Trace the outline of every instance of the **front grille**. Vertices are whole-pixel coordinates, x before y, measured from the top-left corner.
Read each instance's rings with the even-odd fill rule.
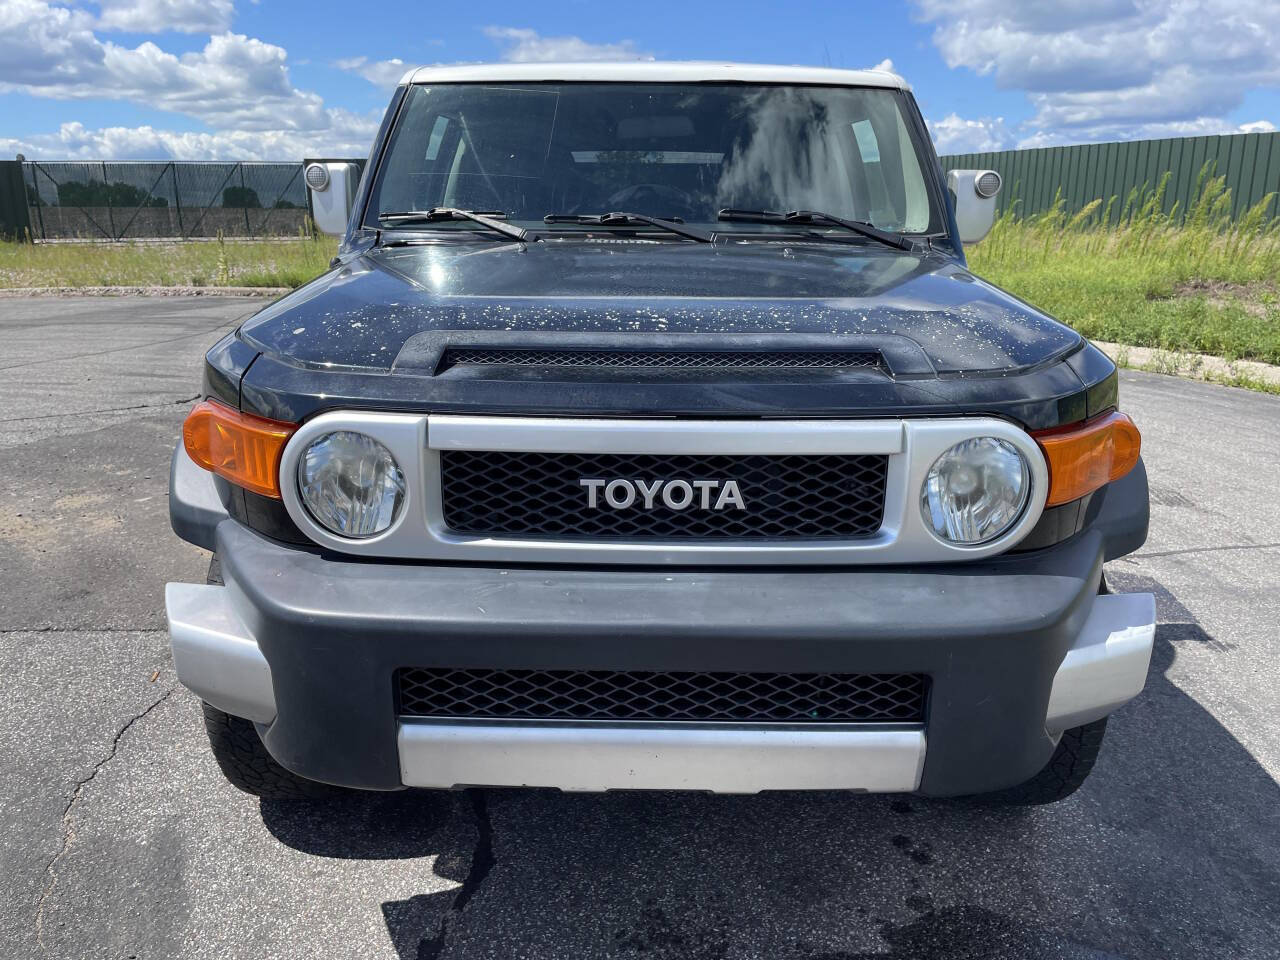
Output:
[[[647,672],[641,671],[426,668],[404,668],[396,671],[397,713],[403,717],[496,719],[763,723],[924,722],[927,678],[918,674],[855,674],[696,672]]]
[[[445,523],[452,531],[469,535],[642,540],[735,539],[854,539],[876,535],[882,523],[888,458],[882,455],[648,455],[441,451],[442,499]],[[597,508],[589,509],[588,492],[578,481],[591,478],[639,480],[737,481],[746,508],[705,509],[699,500],[681,511],[665,506],[659,496],[648,510],[638,496],[633,506],[615,510],[600,496]]]
[[[799,351],[777,350],[765,352],[733,351],[561,349],[456,347],[445,350],[439,369],[443,370],[456,365],[504,365],[550,367],[697,369],[701,370],[720,369],[751,370],[791,368],[841,369],[879,367],[882,361],[881,354],[873,351]]]

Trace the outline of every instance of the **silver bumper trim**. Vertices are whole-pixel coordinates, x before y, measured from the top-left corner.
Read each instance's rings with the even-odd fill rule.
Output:
[[[168,583],[165,590],[166,609],[173,656],[178,679],[201,699],[230,714],[263,723],[273,721],[277,713],[270,668],[252,635],[232,606],[230,591],[224,586]]]
[[[1097,597],[1082,630],[1057,671],[1051,691],[1046,720],[1046,730],[1055,734],[1105,716],[1132,699],[1143,689],[1152,652],[1156,618],[1154,595],[1147,593],[1105,595]]]
[[[881,792],[908,792],[919,788],[927,741],[922,729],[827,725],[810,727],[673,724],[573,723],[507,723],[487,721],[402,721],[397,738],[404,785],[421,787],[496,786],[556,787],[568,791],[601,791],[615,789],[699,790],[720,793],[754,793],[766,790],[836,789]]]

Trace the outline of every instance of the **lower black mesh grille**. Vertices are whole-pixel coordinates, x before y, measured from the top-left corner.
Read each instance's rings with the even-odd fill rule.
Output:
[[[471,451],[441,451],[443,519],[452,531],[471,535],[643,540],[704,538],[849,539],[875,535],[882,523],[888,457],[880,455],[841,455],[793,456],[560,454]],[[630,506],[617,508],[607,502],[605,487],[596,490],[596,507],[590,507],[590,490],[581,484],[582,479],[644,481],[720,482],[719,488],[701,488],[684,509],[669,508],[658,494],[647,508],[639,492]],[[731,480],[738,485],[744,508],[730,504],[715,510],[725,483]]]
[[[878,722],[921,723],[924,719],[927,678],[917,674],[821,674],[540,670],[522,669],[402,668],[397,673],[398,715],[410,717],[554,720],[735,722],[739,723]]]
[[[712,370],[717,369],[749,370],[791,368],[844,369],[880,367],[882,357],[877,351],[814,351],[778,350],[766,352],[731,351],[560,349],[456,347],[445,350],[440,366],[441,370],[462,364],[605,368],[655,368]]]

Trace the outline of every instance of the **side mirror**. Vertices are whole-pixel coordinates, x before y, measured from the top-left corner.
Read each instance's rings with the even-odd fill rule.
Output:
[[[1002,187],[1002,177],[994,170],[950,170],[947,176],[947,185],[952,197],[959,236],[962,243],[971,244],[982,240],[990,230],[994,222],[996,207],[996,197]]]
[[[307,165],[303,175],[308,188],[311,207],[311,214],[317,228],[324,233],[341,237],[346,233],[352,210],[359,176],[357,164],[347,162],[317,162]]]

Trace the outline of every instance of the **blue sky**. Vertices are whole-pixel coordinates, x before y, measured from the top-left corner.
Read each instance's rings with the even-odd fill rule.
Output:
[[[45,158],[295,159],[302,155],[358,155],[366,151],[390,91],[406,64],[542,59],[717,59],[867,68],[887,61],[912,84],[941,152],[1272,129],[1280,122],[1280,0],[907,0],[768,3],[757,0],[691,0],[441,3],[250,0],[102,0],[96,3],[0,0],[0,155]]]

